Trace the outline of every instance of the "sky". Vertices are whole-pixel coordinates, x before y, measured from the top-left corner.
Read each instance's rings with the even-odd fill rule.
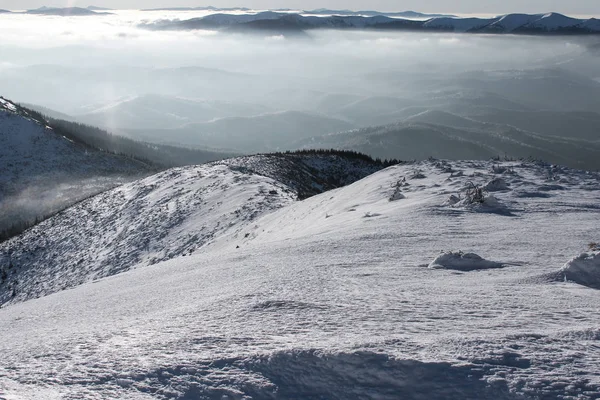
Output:
[[[424,12],[483,13],[497,13],[526,12],[530,13],[555,11],[567,14],[592,15],[600,16],[600,0],[594,0],[478,0],[459,0],[451,2],[447,0],[303,0],[147,0],[0,0],[0,8],[9,9],[23,9],[36,8],[44,5],[61,7],[76,6],[85,7],[92,4],[97,6],[128,9],[184,6],[203,6],[212,5],[218,7],[228,7],[243,6],[253,8],[292,8],[309,9],[313,8],[360,9],[374,9],[382,11],[399,11],[412,10]]]

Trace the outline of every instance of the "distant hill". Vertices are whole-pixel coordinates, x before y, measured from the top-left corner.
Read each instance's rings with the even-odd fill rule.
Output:
[[[27,14],[43,15],[60,16],[81,16],[102,15],[106,15],[109,13],[102,13],[96,12],[90,9],[82,8],[78,7],[56,8],[42,7],[40,8],[26,11]]]
[[[33,105],[29,105],[28,108],[37,112],[58,132],[73,141],[101,150],[123,155],[140,160],[158,168],[165,168],[186,165],[194,165],[222,159],[238,155],[231,152],[225,152],[207,148],[199,145],[194,148],[151,143],[133,140],[129,138],[113,134],[103,129],[80,122],[78,118],[43,107]]]
[[[289,144],[304,138],[351,129],[357,127],[350,122],[317,114],[293,111],[269,113],[248,117],[231,117],[219,119],[210,122],[189,124],[175,129],[137,129],[124,131],[128,136],[140,140],[162,143],[177,143],[190,146],[201,145],[217,148],[231,149],[246,153],[285,150],[290,149]]]
[[[209,6],[204,7],[169,7],[163,8],[143,9],[140,11],[216,11],[214,12],[221,11],[239,11],[243,12],[252,11],[248,8],[242,7],[224,8]]]
[[[353,11],[351,10],[342,10],[328,9],[320,8],[322,9],[308,10],[304,10],[302,14],[321,15],[330,15],[353,16],[381,16],[395,17],[419,19],[441,17],[456,17],[455,15],[447,14],[429,14],[412,11],[392,12],[385,12],[370,10]]]
[[[310,138],[297,143],[291,147],[312,148],[329,148],[351,149],[382,158],[394,157],[421,160],[430,157],[453,159],[485,159],[498,156],[507,156],[512,158],[539,159],[576,168],[595,170],[600,169],[600,161],[597,156],[600,152],[600,143],[594,130],[597,114],[565,114],[550,118],[546,124],[535,112],[520,114],[514,111],[499,110],[469,118],[438,110],[426,110],[405,118],[397,123],[354,130]],[[566,136],[562,130],[567,123],[573,123],[573,128],[582,127],[582,132],[576,135]],[[532,131],[510,125],[513,121],[525,128],[541,127],[540,131]],[[543,133],[543,128],[557,123],[556,130]],[[568,117],[563,124],[559,123],[562,118]],[[563,132],[562,136],[553,134]],[[503,116],[508,119],[503,123]]]
[[[90,112],[75,116],[78,121],[97,126],[102,126],[112,129],[123,129],[172,128],[195,122],[205,122],[219,118],[238,116],[251,116],[271,111],[266,107],[249,103],[234,102],[203,101],[170,96],[150,94],[128,98],[122,101],[100,107]]]
[[[91,5],[92,6],[88,6],[87,9],[93,11],[110,11],[114,9],[108,8],[95,6]]]

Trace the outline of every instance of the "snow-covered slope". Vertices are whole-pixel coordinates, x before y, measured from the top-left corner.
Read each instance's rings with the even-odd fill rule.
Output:
[[[41,223],[23,234],[0,245],[0,265],[12,264],[10,278],[0,285],[0,302],[24,300],[45,295],[95,279],[120,273],[137,265],[144,266],[194,253],[224,234],[235,234],[262,215],[289,204],[299,198],[306,198],[324,191],[352,183],[383,168],[382,164],[331,154],[282,154],[238,158],[210,164],[173,169],[114,189],[82,202]]]
[[[103,152],[75,143],[64,137],[57,134],[42,121],[8,100],[0,99],[0,231],[18,222],[44,216],[86,197],[111,187],[126,179],[149,173],[148,166],[126,158]]]
[[[491,23],[483,28],[484,31],[497,32],[511,32],[520,27],[526,25],[535,21],[539,19],[539,15],[521,14],[509,14],[503,16],[499,19]]]
[[[172,201],[183,201],[199,179],[210,185],[212,173],[229,188],[212,187],[219,198],[210,200],[216,215],[205,212],[206,221],[217,221],[216,213],[234,211],[239,199],[227,196],[242,188],[255,197],[261,185],[279,192],[273,197],[281,207],[247,222],[248,212],[261,210],[256,202],[237,219],[231,214],[221,221],[235,226],[192,255],[137,269],[45,297],[3,307],[0,312],[0,397],[11,399],[65,398],[164,399],[219,398],[235,399],[366,398],[393,399],[597,399],[600,395],[600,310],[600,292],[578,277],[597,268],[596,255],[579,256],[598,236],[600,175],[548,165],[513,162],[446,162],[435,160],[387,168],[351,185],[297,202],[290,202],[283,188],[271,180],[237,174],[215,164],[201,179],[194,170],[174,170],[181,178],[164,176],[148,199],[169,193]],[[137,251],[126,240],[135,230],[122,234],[123,251]],[[151,217],[153,208],[134,208],[142,219]],[[158,215],[167,220],[174,210],[171,205]],[[489,187],[479,202],[476,185]],[[53,269],[55,278],[66,272],[59,264]],[[81,218],[80,225],[95,217]]]
[[[574,27],[584,22],[580,19],[573,18],[557,13],[548,13],[540,16],[537,20],[531,21],[524,25],[524,27],[529,28],[547,30],[555,30],[566,29],[570,27]]]

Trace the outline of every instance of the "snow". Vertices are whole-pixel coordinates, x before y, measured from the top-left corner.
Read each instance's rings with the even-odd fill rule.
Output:
[[[141,249],[128,238],[137,234],[141,220],[151,221],[161,199],[170,199],[168,209],[158,213],[168,221],[177,201],[185,212],[177,229],[149,223],[149,237],[181,244],[183,236],[204,223],[231,225],[189,253],[152,265],[139,264],[122,273],[90,281],[36,299],[12,301],[0,308],[0,397],[26,399],[48,398],[81,399],[221,398],[234,399],[294,398],[529,399],[597,399],[600,395],[600,290],[575,283],[537,278],[556,271],[598,237],[600,174],[535,163],[430,160],[391,167],[346,186],[299,201],[288,198],[280,181],[224,164],[171,170],[110,192],[118,207],[108,197],[99,197],[94,212],[122,212],[121,234],[115,244],[124,256]],[[512,190],[494,192],[495,197],[514,211],[512,216],[443,204],[450,195],[463,195],[469,182],[481,187],[495,178],[502,178]],[[72,269],[35,260],[45,250],[12,240],[9,248],[14,254],[26,249],[31,262],[14,268],[14,277],[26,270],[48,271],[36,284],[34,276],[17,286],[21,291],[44,287],[45,280],[60,276],[68,284]],[[447,249],[460,249],[485,256],[485,260],[455,252],[438,260],[449,266],[448,260],[488,266],[486,258],[507,267],[466,271],[423,268]],[[58,256],[77,259],[92,249],[104,249],[102,240],[111,230],[90,224],[87,250],[65,244]],[[95,217],[82,215],[74,220],[57,219],[47,238],[38,240],[50,240],[57,230],[77,229],[71,240],[80,241],[86,224]],[[246,212],[259,211],[252,221],[229,214],[245,198],[242,193],[258,197]],[[257,193],[260,186],[279,190],[272,204],[260,209],[267,195]],[[203,190],[206,204],[193,205],[190,191]],[[404,199],[390,201],[400,182]],[[143,197],[135,194],[151,184],[157,185]],[[559,181],[563,190],[542,191]],[[521,197],[521,193],[544,193],[545,197]],[[95,272],[85,261],[78,269]]]

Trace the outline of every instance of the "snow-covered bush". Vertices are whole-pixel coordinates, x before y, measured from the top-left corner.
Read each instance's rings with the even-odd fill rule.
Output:
[[[481,204],[485,202],[484,189],[479,186],[469,182],[465,194],[465,200],[466,204]]]
[[[396,183],[396,184],[394,188],[394,192],[392,194],[389,198],[389,201],[393,201],[400,200],[405,198],[405,196],[402,192],[402,188],[405,184],[405,180],[401,180]]]
[[[487,183],[484,187],[484,190],[491,192],[509,190],[509,188],[505,180],[501,178],[495,178]]]
[[[426,175],[420,170],[415,170],[411,176],[410,179],[425,179],[426,177]]]
[[[497,174],[505,174],[514,175],[516,174],[513,167],[511,166],[505,166],[498,164],[494,164],[491,169],[492,173]]]
[[[503,264],[487,260],[474,253],[465,253],[461,251],[450,251],[448,252],[444,252],[435,258],[427,267],[431,269],[449,269],[463,271],[470,271],[482,269],[503,268]]]

